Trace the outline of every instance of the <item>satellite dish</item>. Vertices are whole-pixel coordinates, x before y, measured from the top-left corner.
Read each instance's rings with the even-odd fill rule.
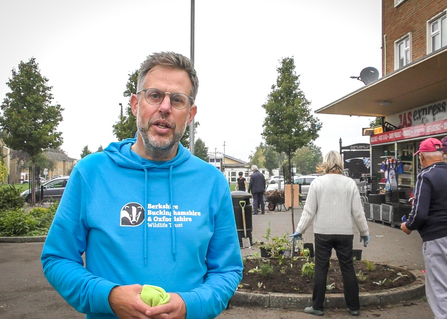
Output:
[[[370,84],[374,82],[378,79],[379,75],[379,73],[377,69],[372,67],[367,67],[362,70],[360,74],[359,79],[360,80],[366,85]]]

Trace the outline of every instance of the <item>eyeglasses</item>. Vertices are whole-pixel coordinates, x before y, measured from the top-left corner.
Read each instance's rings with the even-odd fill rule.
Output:
[[[154,88],[149,88],[138,91],[137,94],[144,92],[144,97],[148,104],[153,105],[160,105],[163,101],[166,95],[170,95],[170,103],[172,107],[179,110],[184,109],[194,103],[194,99],[190,96],[186,94],[177,92],[178,93],[162,92],[161,90]]]

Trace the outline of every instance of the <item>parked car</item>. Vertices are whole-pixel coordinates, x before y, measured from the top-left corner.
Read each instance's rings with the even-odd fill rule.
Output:
[[[35,187],[36,201],[39,201],[41,197],[40,195],[42,186],[43,188],[43,200],[60,200],[63,194],[64,190],[70,176],[63,176],[52,180],[45,183],[40,187],[36,188]],[[26,202],[31,203],[31,189],[21,192],[21,197],[25,199]]]
[[[269,181],[267,185],[266,192],[274,190],[278,190],[279,184],[281,184],[281,189],[279,190],[284,190],[284,186],[285,182],[284,179],[273,179]]]
[[[284,180],[284,176],[282,175],[273,175],[275,176],[271,176],[269,180],[270,183],[272,180],[276,180],[277,181],[281,179]]]
[[[318,176],[319,175],[305,175],[301,176],[295,176],[294,179],[294,184],[302,185],[300,187],[300,198],[301,200],[305,200],[307,197],[308,192],[310,187],[310,185],[314,179],[315,180]]]

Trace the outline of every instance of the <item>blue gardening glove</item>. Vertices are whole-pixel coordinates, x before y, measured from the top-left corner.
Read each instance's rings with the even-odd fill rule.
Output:
[[[360,236],[360,242],[364,241],[362,242],[364,242],[364,247],[368,247],[367,246],[370,240],[370,236],[369,235],[367,236]]]
[[[302,234],[295,232],[291,235],[288,236],[291,237],[292,237],[290,241],[296,242],[298,240],[302,240]]]

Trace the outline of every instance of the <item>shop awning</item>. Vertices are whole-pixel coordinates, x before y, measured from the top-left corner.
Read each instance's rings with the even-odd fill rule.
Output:
[[[406,110],[421,106],[447,98],[447,48],[429,55],[387,75],[370,84],[363,87],[315,111],[316,113],[380,117],[402,112]]]

